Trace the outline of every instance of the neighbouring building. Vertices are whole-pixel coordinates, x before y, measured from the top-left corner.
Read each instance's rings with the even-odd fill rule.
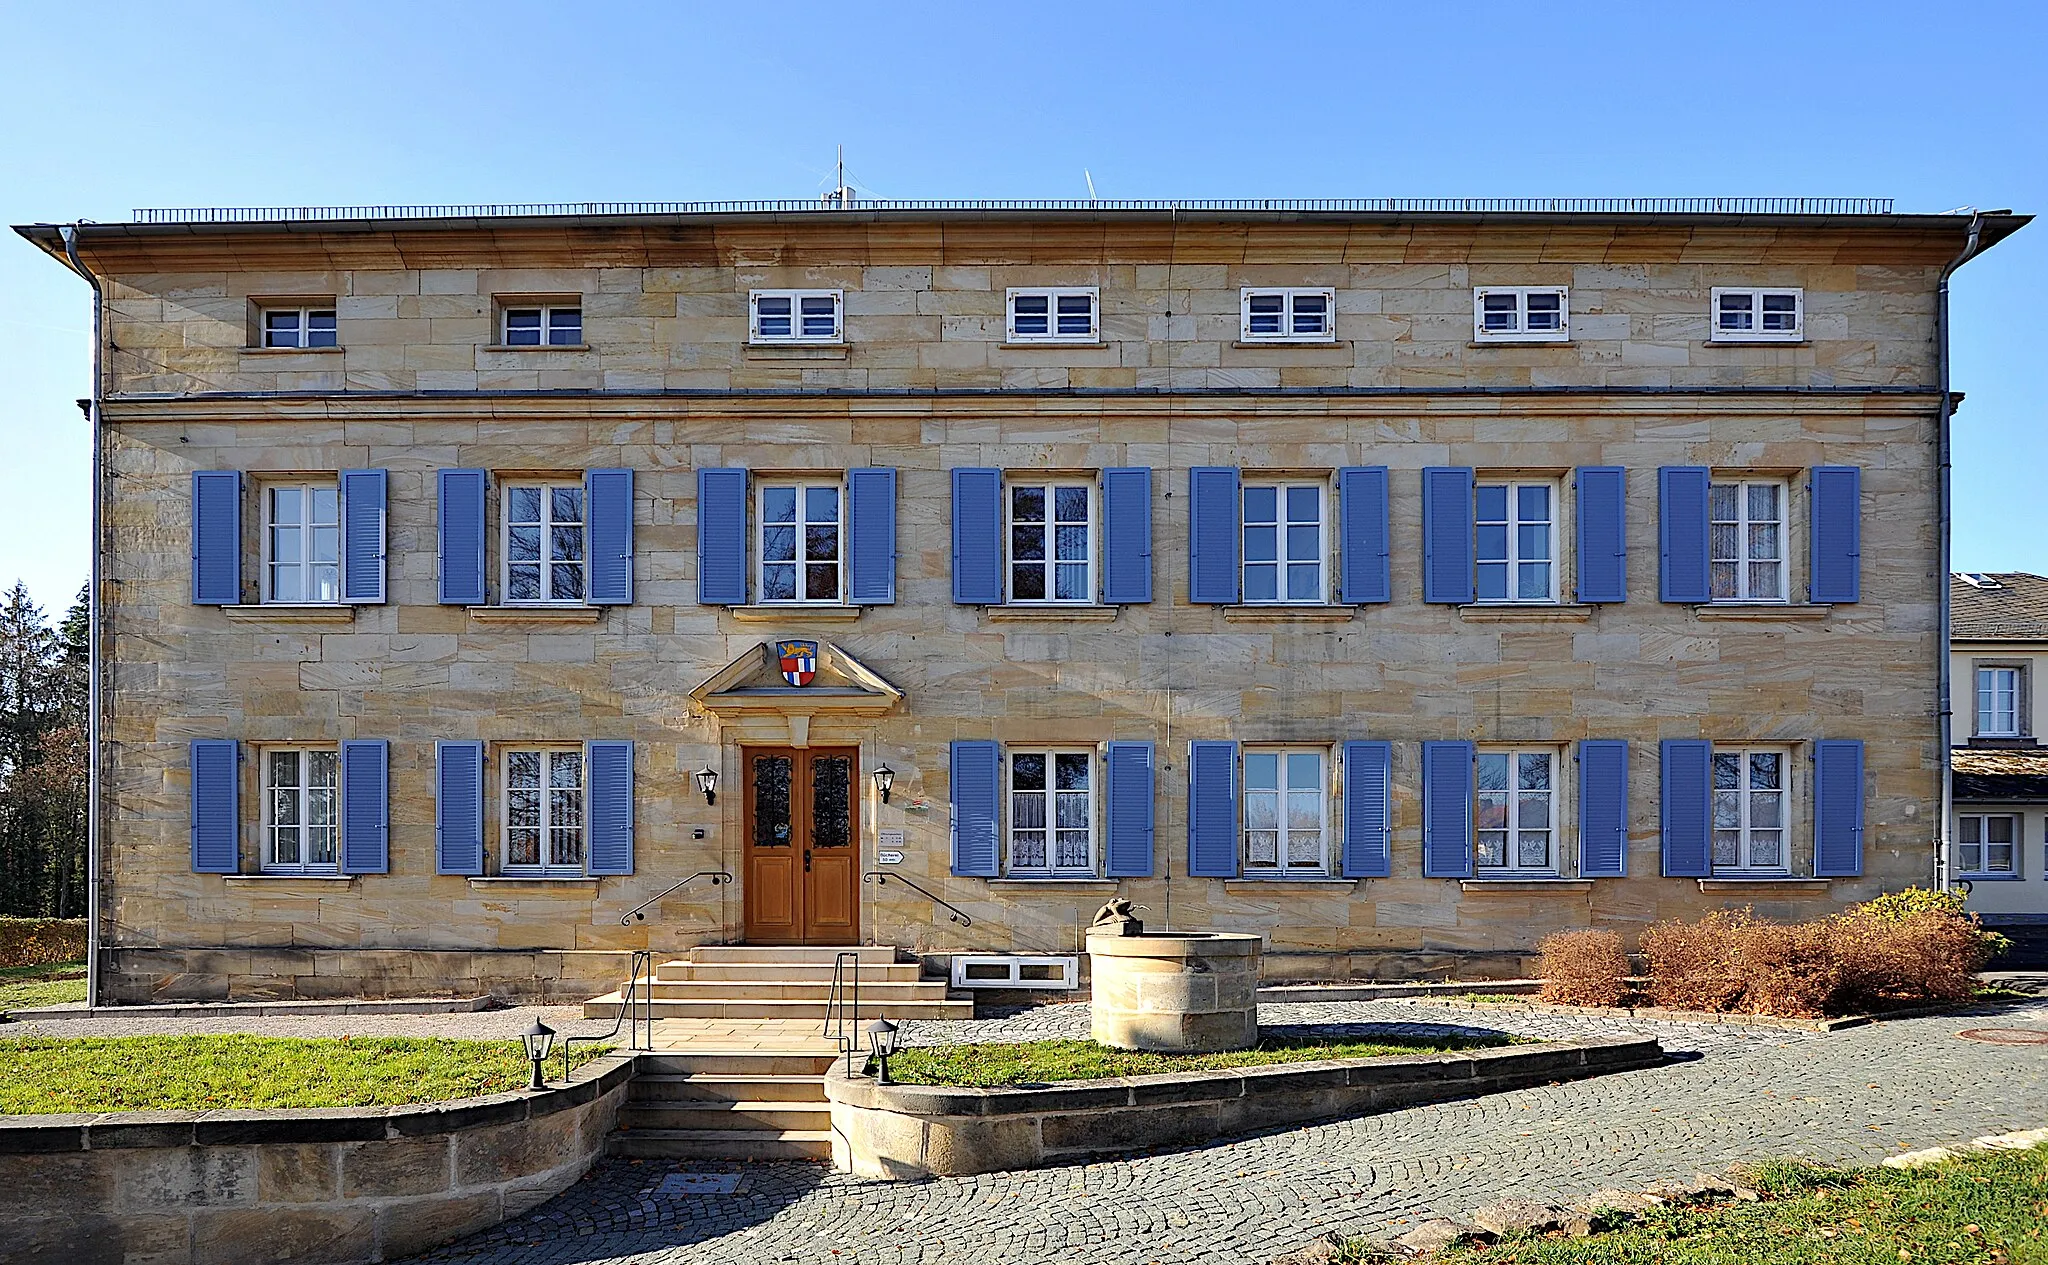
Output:
[[[2048,577],[2025,573],[1964,573],[1951,576],[1952,609],[1951,656],[1955,691],[1956,745],[1951,753],[1953,814],[1949,847],[1951,880],[1968,891],[1967,904],[1987,925],[2007,928],[2048,927],[2048,758],[2048,748],[2040,744],[2034,691],[2048,660]],[[2028,931],[2020,938],[2039,941],[2042,932]]]
[[[18,230],[61,261],[66,230],[105,296],[99,393],[103,995],[109,999],[497,992],[578,996],[610,986],[631,950],[721,942],[890,944],[924,953],[1073,954],[1096,907],[1121,893],[1153,924],[1262,933],[1273,977],[1509,974],[1553,929],[1644,926],[1734,903],[1801,917],[1934,877],[1944,752],[1938,711],[1945,413],[1937,295],[1949,269],[2027,222],[2011,213],[1908,215],[1860,199],[1611,202],[745,205],[145,213],[134,221]]]

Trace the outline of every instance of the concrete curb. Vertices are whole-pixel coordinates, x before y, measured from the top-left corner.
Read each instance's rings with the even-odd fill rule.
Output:
[[[1300,1003],[1362,1001],[1472,995],[1533,995],[1542,985],[1538,978],[1460,983],[1394,983],[1342,984],[1286,983],[1263,986],[1258,990],[1257,998],[1260,1003]]]
[[[1881,1166],[1899,1169],[1919,1169],[1957,1158],[1969,1151],[2002,1150],[2025,1150],[2048,1143],[2048,1127],[1983,1136],[1962,1147],[1934,1147],[1887,1157],[1879,1162]]]
[[[464,998],[304,1001],[182,1003],[28,1008],[0,1012],[0,1021],[53,1020],[111,1018],[267,1017],[296,1015],[469,1013],[492,1009],[496,999],[485,995]]]

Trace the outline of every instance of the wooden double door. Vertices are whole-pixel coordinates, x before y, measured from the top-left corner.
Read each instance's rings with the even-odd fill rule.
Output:
[[[858,748],[746,748],[741,749],[744,768],[744,900],[746,940],[752,943],[853,945],[859,941]]]

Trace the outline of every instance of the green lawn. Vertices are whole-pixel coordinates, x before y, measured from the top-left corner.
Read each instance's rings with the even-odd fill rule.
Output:
[[[1252,1049],[1215,1054],[1171,1054],[1116,1050],[1088,1040],[1054,1040],[909,1048],[890,1060],[891,1078],[902,1083],[987,1087],[1314,1061],[1326,1059],[1382,1057],[1503,1046],[1517,1041],[1507,1036],[1424,1038],[1386,1037],[1362,1040],[1268,1037]]]
[[[0,968],[0,1012],[14,1009],[84,1003],[86,993],[85,962],[79,962]]]
[[[0,1115],[164,1109],[295,1108],[396,1105],[464,1098],[525,1088],[531,1068],[517,1041],[468,1041],[404,1038],[285,1039],[235,1035],[106,1038],[0,1037]],[[610,1048],[578,1043],[572,1059],[579,1064]],[[559,1049],[547,1062],[549,1078],[559,1080],[562,1064]]]
[[[2040,1265],[2048,1254],[2048,1147],[2028,1152],[1977,1152],[1932,1169],[1906,1171],[1874,1167],[1844,1170],[1781,1162],[1761,1166],[1752,1179],[1765,1196],[1762,1202],[1701,1208],[1661,1208],[1637,1222],[1581,1240],[1508,1239],[1490,1247],[1456,1250],[1443,1259],[1446,1265],[1845,1265]],[[1360,1240],[1332,1265],[1359,1265],[1388,1259]]]

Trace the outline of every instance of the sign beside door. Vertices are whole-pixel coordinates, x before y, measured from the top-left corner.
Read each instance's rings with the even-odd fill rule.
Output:
[[[859,851],[854,788],[858,783],[857,748],[748,748],[742,749],[744,810],[745,929],[748,942],[851,945],[859,939]]]

